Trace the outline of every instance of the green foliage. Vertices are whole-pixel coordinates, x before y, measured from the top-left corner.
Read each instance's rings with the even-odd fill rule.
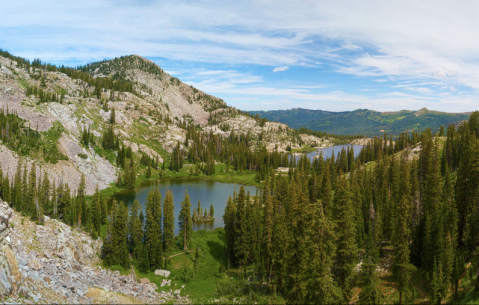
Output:
[[[180,235],[183,240],[183,247],[186,252],[188,243],[191,241],[192,231],[191,207],[190,198],[186,189],[183,201],[181,203],[181,209],[178,218],[178,222],[180,231]]]
[[[12,150],[17,152],[22,156],[35,154],[39,154],[43,157],[45,161],[55,164],[60,160],[68,160],[68,157],[62,154],[58,149],[58,141],[62,134],[64,129],[61,123],[57,121],[54,122],[52,127],[49,131],[41,133],[31,129],[30,127],[26,127],[26,122],[18,117],[17,115],[4,110],[0,112],[0,126],[2,143]]]
[[[171,190],[167,191],[163,205],[163,240],[164,250],[167,254],[173,250],[174,242],[174,200],[173,195]]]
[[[145,215],[146,219],[145,230],[145,242],[147,246],[149,263],[150,265],[150,270],[161,269],[163,264],[162,223],[161,194],[157,188],[154,190],[150,191],[146,200],[146,204]]]

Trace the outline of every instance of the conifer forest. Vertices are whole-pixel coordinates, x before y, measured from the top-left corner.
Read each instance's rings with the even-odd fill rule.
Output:
[[[242,111],[173,77],[148,59],[132,55],[70,68],[22,58],[0,50],[0,300],[9,303],[55,303],[310,304],[475,304],[479,303],[479,110],[458,116],[422,110],[407,115],[407,125],[400,125],[398,117],[406,112],[373,115],[385,120],[394,115],[394,133],[384,129],[374,135],[331,133],[303,127],[295,128],[267,119],[263,112]],[[297,123],[309,111],[296,109]],[[422,129],[413,119],[433,124]]]

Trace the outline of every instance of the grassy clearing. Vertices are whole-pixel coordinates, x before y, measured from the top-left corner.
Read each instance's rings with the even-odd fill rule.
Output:
[[[158,291],[173,291],[181,288],[181,296],[188,295],[193,303],[209,304],[218,303],[214,300],[219,300],[223,303],[231,303],[234,298],[240,303],[281,304],[285,303],[281,296],[273,293],[267,285],[262,286],[257,282],[252,268],[247,268],[245,274],[237,269],[230,269],[224,273],[219,273],[220,263],[227,261],[224,255],[225,237],[225,232],[223,228],[218,228],[212,231],[204,230],[193,232],[192,241],[187,252],[183,252],[181,244],[181,237],[177,235],[177,249],[171,253],[170,263],[168,268],[171,272],[170,276],[171,286],[160,287],[164,277],[154,275],[154,272],[142,273],[135,269],[136,277],[141,278],[147,278],[159,287]],[[195,247],[199,248],[198,268],[195,270]],[[247,278],[253,279],[256,284],[247,284]],[[122,272],[121,268],[115,266],[115,270]]]
[[[301,148],[297,149],[291,149],[291,153],[310,153],[315,151],[317,149],[308,145],[304,145]]]
[[[171,280],[171,286],[161,287],[161,283],[164,277],[155,275],[154,272],[142,273],[135,269],[136,276],[139,278],[148,278],[151,282],[156,283],[159,288],[158,291],[167,291],[181,289],[181,296],[182,295],[188,295],[196,303],[210,303],[214,302],[216,291],[216,281],[219,277],[219,269],[220,263],[223,258],[225,240],[224,233],[224,229],[220,228],[213,231],[198,231],[193,233],[193,237],[188,252],[184,253],[180,242],[177,243],[178,248],[170,255],[181,254],[170,258],[170,265],[168,269],[171,271],[169,279]],[[200,256],[197,270],[194,269],[195,261],[195,250],[198,245]],[[185,278],[185,266],[187,275]],[[181,239],[178,235],[176,239]],[[182,289],[183,284],[186,287]]]

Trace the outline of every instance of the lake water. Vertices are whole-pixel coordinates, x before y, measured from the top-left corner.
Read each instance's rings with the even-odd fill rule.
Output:
[[[340,153],[342,149],[343,148],[347,150],[348,146],[352,146],[354,150],[354,156],[357,157],[359,153],[363,146],[364,145],[353,145],[347,144],[345,145],[338,145],[332,146],[325,148],[319,149],[307,154],[308,158],[313,162],[314,158],[322,153],[324,159],[329,158],[332,156],[333,152],[334,152],[336,158],[339,151]],[[296,159],[299,160],[300,156],[296,154]]]
[[[178,221],[178,217],[185,192],[187,189],[190,199],[192,212],[195,207],[196,209],[199,199],[201,202],[201,207],[209,209],[211,204],[213,204],[215,221],[207,223],[193,223],[193,229],[195,231],[204,229],[209,230],[224,226],[223,219],[224,210],[229,196],[232,196],[234,191],[239,192],[241,185],[235,184],[229,184],[217,182],[198,179],[163,179],[142,183],[138,189],[119,193],[113,196],[119,201],[122,201],[130,206],[136,198],[138,199],[145,214],[145,204],[148,193],[156,188],[158,188],[162,196],[162,202],[168,190],[172,190],[174,198],[175,208],[174,212],[175,218],[175,234],[179,234]],[[258,189],[257,187],[248,186],[244,186],[246,192],[250,192],[251,195],[255,195]]]

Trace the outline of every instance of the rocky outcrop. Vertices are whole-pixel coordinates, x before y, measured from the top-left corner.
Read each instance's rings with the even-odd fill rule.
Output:
[[[8,236],[9,228],[9,222],[13,215],[13,210],[6,203],[0,202],[0,277],[0,294],[4,296],[8,296],[11,294],[16,292],[21,278],[16,258],[10,244],[10,237]]]
[[[159,292],[156,284],[151,282],[147,279],[138,279],[132,274],[125,276],[101,267],[99,256],[102,245],[101,239],[94,240],[83,232],[56,220],[45,217],[44,225],[37,225],[22,215],[13,211],[6,203],[0,200],[0,299],[10,303],[21,303],[25,302],[82,304],[105,303],[121,304],[138,303],[158,304],[172,301],[184,303],[188,303],[188,297],[182,297],[175,294],[172,290]],[[165,285],[170,285],[171,281],[166,281]]]

